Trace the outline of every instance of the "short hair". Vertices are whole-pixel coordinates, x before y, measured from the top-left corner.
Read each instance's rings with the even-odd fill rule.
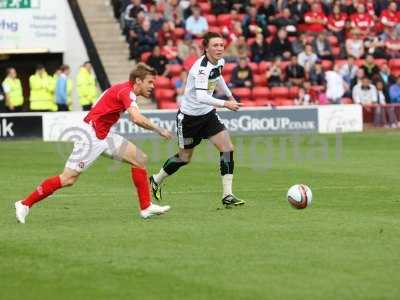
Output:
[[[69,65],[64,64],[62,65],[61,65],[59,69],[61,72],[65,72],[66,70],[70,69]]]
[[[7,76],[10,75],[13,70],[16,70],[12,67],[10,67],[6,69],[6,72]]]
[[[37,64],[36,67],[36,71],[41,70],[45,68],[44,65],[40,64]]]
[[[147,75],[149,75],[156,76],[156,72],[155,69],[144,63],[139,63],[132,71],[129,76],[129,80],[133,83],[135,82],[137,78],[144,80]]]
[[[202,45],[204,49],[207,48],[209,43],[212,38],[219,38],[223,39],[223,37],[220,33],[214,32],[207,32],[204,36],[203,38]]]

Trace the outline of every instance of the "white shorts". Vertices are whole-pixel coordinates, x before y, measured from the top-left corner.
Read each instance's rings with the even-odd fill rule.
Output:
[[[77,127],[72,128],[70,134],[74,140],[74,148],[67,161],[65,167],[80,172],[85,170],[101,155],[105,155],[117,159],[122,159],[121,155],[129,143],[129,141],[117,134],[110,132],[105,139],[98,139],[92,126],[82,121],[82,124]]]

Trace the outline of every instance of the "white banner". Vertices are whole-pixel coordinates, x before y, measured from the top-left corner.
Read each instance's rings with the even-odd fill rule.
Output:
[[[66,27],[66,10],[67,1],[63,0],[0,0],[0,50],[15,49],[39,49],[48,50],[51,52],[64,52],[66,47],[65,43],[66,37],[65,33]]]
[[[363,121],[362,106],[355,104],[351,105],[336,105],[318,106],[318,133],[336,133],[337,131],[344,132],[359,132],[363,131]]]

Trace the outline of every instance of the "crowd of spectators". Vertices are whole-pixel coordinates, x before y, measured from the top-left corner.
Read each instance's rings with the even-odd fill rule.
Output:
[[[145,61],[157,69],[158,74],[171,80],[170,88],[176,88],[175,93],[181,97],[179,83],[182,70],[188,71],[191,65],[202,52],[200,48],[201,37],[209,30],[220,32],[226,39],[226,69],[223,75],[231,88],[236,89],[238,98],[246,105],[257,105],[257,102],[245,101],[249,98],[243,88],[266,87],[270,89],[284,87],[288,89],[288,95],[283,95],[284,103],[302,104],[313,103],[399,103],[400,47],[400,14],[397,2],[384,0],[245,0],[220,0],[216,1],[190,0],[113,0],[115,17],[120,20],[122,30],[130,46],[130,59]]]

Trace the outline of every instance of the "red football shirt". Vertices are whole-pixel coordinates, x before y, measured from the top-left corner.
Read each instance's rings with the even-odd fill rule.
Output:
[[[328,25],[335,28],[340,30],[344,29],[346,24],[347,16],[345,13],[341,13],[340,16],[335,18],[336,17],[332,15],[328,17]]]
[[[359,28],[364,31],[368,30],[374,26],[374,22],[371,16],[367,13],[362,14],[358,13],[356,13],[351,16],[351,26]]]
[[[321,12],[307,12],[305,15],[305,21],[308,25],[308,31],[315,32],[320,32],[324,30],[325,29],[325,25],[323,25],[327,23],[327,17]],[[316,20],[317,20],[317,22],[313,22]]]
[[[96,102],[88,114],[84,119],[85,122],[91,124],[95,130],[96,136],[100,139],[105,139],[111,128],[120,118],[120,114],[130,107],[137,107],[136,96],[133,91],[134,86],[128,81],[111,86],[111,87],[103,93]]]
[[[381,22],[386,26],[393,27],[397,25],[400,21],[400,13],[398,12],[395,13],[389,10],[384,10],[381,15]]]

